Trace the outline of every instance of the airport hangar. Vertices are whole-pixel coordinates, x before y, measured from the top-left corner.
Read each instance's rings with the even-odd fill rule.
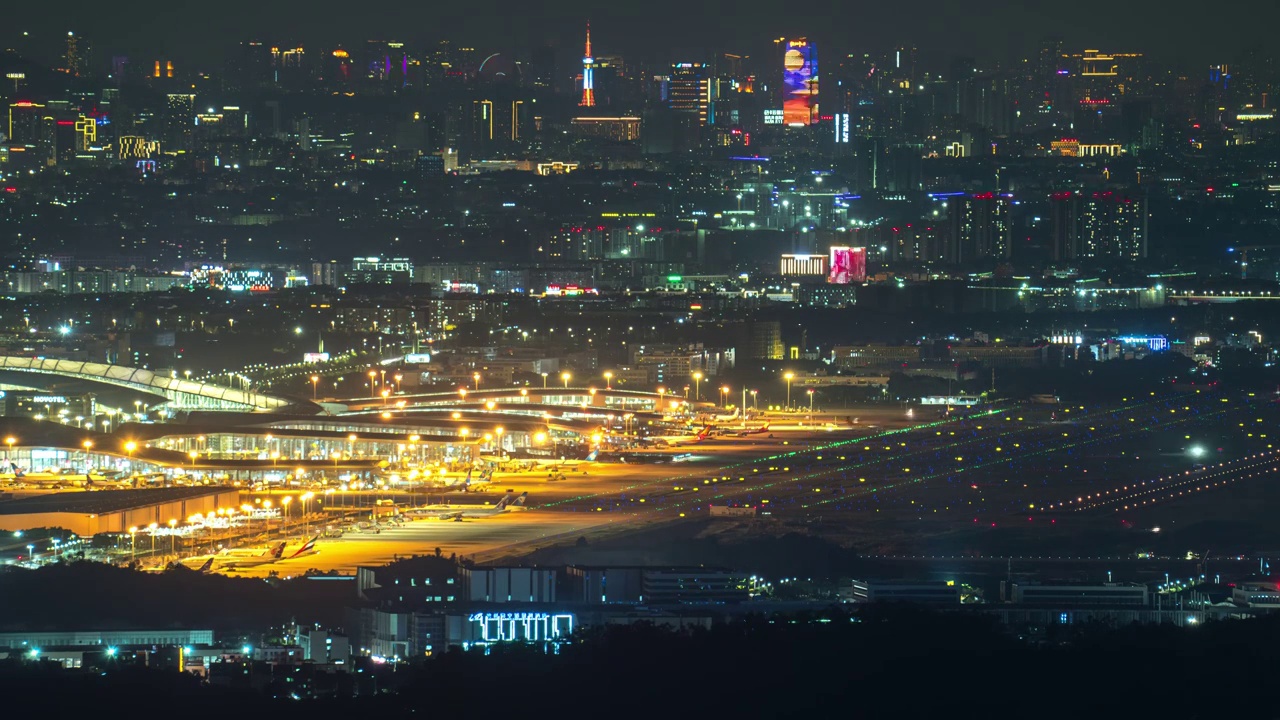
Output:
[[[91,537],[99,533],[128,533],[130,527],[145,528],[153,523],[163,526],[175,518],[180,522],[193,515],[215,513],[218,508],[238,508],[240,503],[238,489],[231,487],[177,487],[173,488],[57,493],[29,497],[0,503],[0,531],[11,532],[36,528],[63,528],[82,537]]]

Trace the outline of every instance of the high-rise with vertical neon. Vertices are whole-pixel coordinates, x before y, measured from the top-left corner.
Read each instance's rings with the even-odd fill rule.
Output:
[[[593,83],[594,59],[592,54],[590,34],[590,25],[588,20],[586,28],[586,40],[583,61],[582,86],[582,98],[579,105],[585,107],[595,107],[595,101]]]

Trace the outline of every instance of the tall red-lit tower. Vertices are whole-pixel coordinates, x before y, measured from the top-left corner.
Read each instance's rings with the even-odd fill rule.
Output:
[[[582,98],[580,102],[580,106],[585,107],[594,107],[596,103],[594,95],[593,80],[594,61],[591,48],[590,29],[590,24],[588,20],[586,27],[586,40],[583,61],[582,86]]]

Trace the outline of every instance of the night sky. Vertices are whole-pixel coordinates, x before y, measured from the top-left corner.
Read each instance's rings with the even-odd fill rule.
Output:
[[[0,43],[45,60],[69,29],[89,37],[100,59],[116,54],[151,56],[159,54],[214,68],[235,43],[248,38],[299,40],[316,48],[377,38],[419,42],[446,37],[489,51],[515,51],[544,43],[571,47],[581,42],[583,20],[591,18],[598,53],[616,52],[656,60],[702,48],[742,52],[762,51],[773,37],[807,35],[840,54],[914,42],[929,60],[943,61],[953,53],[1000,61],[1033,52],[1044,37],[1060,35],[1071,49],[1144,52],[1176,64],[1231,60],[1244,48],[1261,44],[1280,22],[1280,3],[1248,0],[1219,7],[1192,0],[1080,0],[1049,2],[924,0],[903,2],[856,2],[825,0],[803,3],[763,0],[680,2],[673,0],[620,0],[612,2],[514,0],[357,2],[353,0],[216,0],[194,3],[177,0],[135,0],[109,5],[96,0],[61,0],[47,3],[10,3],[5,9]]]

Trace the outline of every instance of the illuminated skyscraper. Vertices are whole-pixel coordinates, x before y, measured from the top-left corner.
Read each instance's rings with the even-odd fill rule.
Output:
[[[582,98],[579,106],[586,107],[595,107],[595,100],[593,82],[593,77],[595,62],[592,53],[590,35],[590,25],[588,21],[586,29],[586,38],[583,62],[582,85]]]
[[[705,63],[675,63],[672,67],[667,90],[667,98],[669,105],[673,111],[697,116],[699,125],[706,125],[712,122],[710,115],[711,104],[714,97],[714,86],[709,75],[709,68]]]
[[[816,46],[805,38],[787,40],[783,63],[783,101],[784,123],[791,126],[802,126],[814,124],[818,121],[818,64]]]

